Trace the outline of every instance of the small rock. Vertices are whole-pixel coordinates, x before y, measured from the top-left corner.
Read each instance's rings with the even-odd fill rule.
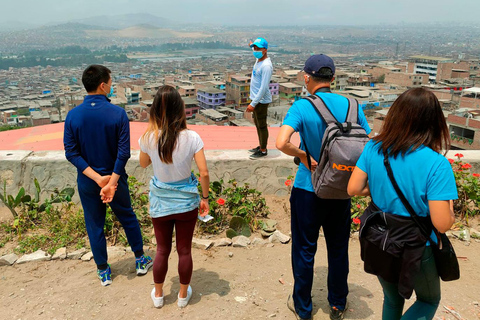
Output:
[[[276,229],[277,221],[275,220],[269,219],[267,219],[262,221],[263,223],[263,227],[262,229],[267,232],[272,233],[277,230]]]
[[[86,249],[84,248],[82,248],[80,249],[70,253],[67,253],[67,257],[68,259],[77,260],[81,258],[86,252]]]
[[[277,230],[269,237],[269,242],[272,243],[279,242],[284,244],[289,242],[291,238]]]
[[[56,250],[55,254],[52,256],[52,260],[56,260],[58,259],[62,260],[66,258],[67,257],[66,248],[64,247]]]
[[[476,238],[480,238],[480,231],[477,230],[473,228],[470,228],[470,236]]]
[[[266,241],[262,239],[256,237],[252,240],[251,244],[254,246],[260,246],[266,244]]]
[[[193,238],[192,241],[192,247],[206,250],[213,246],[214,242],[212,240],[208,240]]]
[[[469,230],[465,229],[464,230],[458,231],[452,231],[451,234],[459,239],[463,241],[470,241],[470,234]]]
[[[285,282],[283,278],[279,278],[279,281],[282,285],[286,283]]]
[[[242,297],[238,296],[234,298],[234,300],[240,303],[246,302],[247,301],[247,297]]]
[[[271,314],[267,317],[269,318],[273,318],[276,317],[276,314]]]
[[[18,260],[18,256],[16,254],[12,253],[10,254],[5,255],[1,257],[0,258],[0,266],[8,265],[12,265],[16,261]]]
[[[232,244],[232,240],[228,238],[223,238],[216,240],[213,245],[216,247],[228,246]]]
[[[228,255],[230,258],[233,257],[234,253],[233,255],[233,252],[229,252]]]
[[[262,236],[262,237],[267,238],[271,236],[274,232],[275,231],[271,232],[268,232],[264,230],[260,230],[262,231],[260,232]]]
[[[269,243],[265,246],[268,248],[273,248],[274,246],[274,244],[273,243]]]
[[[22,264],[27,262],[40,261],[50,260],[51,259],[51,255],[41,250],[37,250],[36,252],[22,256],[22,257],[15,262],[18,264]]]
[[[478,307],[479,303],[478,301],[474,301],[473,304],[473,305],[477,305]]]
[[[93,258],[93,254],[91,251],[87,253],[82,256],[81,259],[83,261],[89,261]]]
[[[108,258],[112,258],[124,256],[126,252],[124,247],[120,247],[112,246],[111,247],[107,247],[107,250]]]
[[[234,237],[232,240],[233,242],[232,246],[235,247],[247,247],[251,242],[249,238],[242,235],[240,236]]]

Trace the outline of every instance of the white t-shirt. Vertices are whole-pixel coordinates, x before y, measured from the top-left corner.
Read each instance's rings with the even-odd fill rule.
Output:
[[[146,141],[150,141],[148,143],[144,143],[141,136],[139,140],[139,144],[142,152],[147,153],[152,161],[152,164],[155,177],[162,182],[176,182],[188,178],[191,174],[191,168],[194,155],[204,147],[203,141],[196,132],[187,129],[180,132],[175,148],[172,155],[173,163],[169,164],[163,163],[160,159],[158,152],[158,143],[154,140],[154,136],[153,132]]]

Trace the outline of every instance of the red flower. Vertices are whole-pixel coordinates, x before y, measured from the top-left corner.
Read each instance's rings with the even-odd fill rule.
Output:
[[[199,175],[198,179],[199,183],[201,181],[201,177]]]
[[[357,204],[356,206],[359,210],[361,208],[360,204]]]
[[[463,158],[464,156],[464,155],[460,153],[458,153],[454,155],[456,156],[454,157]]]
[[[476,173],[474,173],[471,175],[478,178],[479,176],[480,178],[480,174]]]
[[[290,186],[292,183],[293,182],[289,179],[288,178],[285,182],[286,187],[287,186]]]
[[[358,224],[356,225],[360,224],[360,219],[358,218],[353,218],[352,220],[354,224]]]
[[[452,159],[448,159],[449,163],[452,164],[456,161]]]
[[[464,169],[469,169],[473,167],[468,163],[464,163],[466,164],[463,164],[461,168]]]
[[[221,206],[225,204],[225,200],[221,198],[220,197],[217,201],[216,200],[217,204],[221,205]]]

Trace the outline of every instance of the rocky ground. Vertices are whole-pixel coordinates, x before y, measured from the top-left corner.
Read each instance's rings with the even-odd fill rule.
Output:
[[[286,300],[292,289],[293,280],[290,261],[290,244],[272,243],[265,242],[239,247],[229,247],[193,248],[194,268],[192,281],[193,295],[189,305],[184,309],[179,309],[175,303],[179,287],[176,267],[178,259],[174,251],[171,256],[165,287],[165,306],[161,309],[155,309],[150,299],[153,282],[151,272],[142,277],[135,276],[134,255],[122,249],[111,251],[110,260],[113,273],[113,285],[103,288],[96,276],[94,262],[70,259],[24,263],[0,267],[0,307],[2,319],[157,319],[295,319],[286,306]],[[469,241],[452,240],[459,258],[462,276],[458,281],[442,283],[442,300],[435,319],[480,319],[480,275],[478,271],[480,260],[478,239]],[[374,276],[365,273],[359,254],[359,241],[353,236],[350,242],[349,308],[345,319],[381,319],[381,308],[383,296],[380,285]],[[326,283],[327,265],[324,239],[320,238],[316,262],[313,292],[314,319],[328,319],[328,311]],[[266,199],[273,212],[271,218],[278,221],[277,228],[285,234],[289,235],[289,221],[286,198],[273,197]],[[0,250],[0,256],[12,251],[10,245]],[[148,252],[153,257],[155,248],[151,247]],[[262,238],[258,233],[249,238]],[[414,296],[406,305],[414,302]]]

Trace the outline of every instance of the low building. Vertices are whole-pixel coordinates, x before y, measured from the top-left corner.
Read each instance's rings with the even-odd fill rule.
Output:
[[[387,73],[385,77],[385,82],[389,84],[394,84],[400,86],[409,88],[412,87],[418,87],[429,83],[429,75],[427,74],[404,73],[398,72],[393,72],[391,73]]]
[[[48,112],[49,111],[31,111],[32,126],[36,126],[50,124],[52,123],[50,116]]]
[[[226,91],[222,90],[212,87],[208,88],[197,89],[197,98],[200,108],[205,109],[215,109],[221,106],[225,106],[226,100]]]
[[[228,116],[215,110],[211,109],[207,109],[203,110],[200,110],[198,114],[196,114],[195,118],[209,125],[227,125],[229,124],[229,120]]]
[[[199,112],[200,108],[199,104],[197,100],[190,97],[182,97],[182,99],[184,102],[185,107],[185,111],[187,119],[194,118],[197,113]]]
[[[292,100],[298,99],[300,98],[302,94],[302,90],[303,86],[300,85],[292,82],[285,82],[279,84],[279,95],[281,99],[285,99],[289,100],[294,99]]]

